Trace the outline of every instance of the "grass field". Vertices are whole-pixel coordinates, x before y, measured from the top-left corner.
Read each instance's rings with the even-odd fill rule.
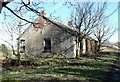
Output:
[[[37,66],[25,66],[27,67],[20,65],[22,66],[13,66],[8,68],[10,69],[4,69],[2,74],[3,76],[3,81],[1,82],[10,82],[11,79],[11,82],[24,82],[21,80],[29,80],[29,82],[39,82],[43,80],[59,80],[57,81],[64,80],[82,81],[95,82],[102,82],[106,80],[107,78],[106,79],[107,74],[110,70],[112,65],[115,63],[118,58],[118,56],[114,53],[111,54],[107,54],[100,57],[97,60],[89,58],[82,57],[79,59],[66,59],[48,58],[38,58],[31,60],[33,61],[37,64],[39,65]]]

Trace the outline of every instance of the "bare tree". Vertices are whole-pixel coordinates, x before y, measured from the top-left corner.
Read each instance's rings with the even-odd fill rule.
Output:
[[[43,17],[40,12],[40,11],[45,10],[44,8],[44,4],[48,4],[47,3],[43,1],[36,0],[32,1],[34,0],[21,0],[19,1],[15,1],[11,2],[13,5],[16,5],[12,8],[11,8],[8,6],[6,5],[10,3],[10,2],[3,2],[3,3],[2,7],[6,8],[8,10],[13,14],[20,19],[24,21],[24,25],[23,23],[22,26],[30,23],[31,24],[38,24],[36,23],[32,20],[37,19],[35,18],[40,16]],[[49,16],[51,18],[59,21],[59,17],[54,16],[54,15],[56,11],[54,11],[50,13]],[[22,12],[20,11],[23,11],[24,15],[21,17],[18,13]],[[6,16],[10,16],[11,15],[7,15],[4,11],[4,15]],[[29,16],[26,16],[26,14],[28,14],[29,12]],[[53,5],[57,5],[58,4],[53,4]],[[52,2],[54,3],[54,1]]]
[[[2,34],[5,35],[3,36],[7,38],[2,40],[7,43],[11,48],[12,50],[12,54],[16,56],[18,60],[19,62],[20,60],[20,54],[16,53],[15,48],[15,43],[16,45],[15,41],[16,43],[16,38],[17,38],[19,34],[19,30],[16,24],[16,22],[14,23],[10,23],[12,24],[6,23],[4,22],[2,26],[3,30],[2,28]]]
[[[82,55],[83,48],[82,48],[83,46],[82,41],[84,37],[85,39],[85,37],[90,35],[92,33],[93,29],[97,27],[100,23],[101,20],[102,22],[102,16],[103,18],[107,5],[107,3],[106,2],[102,3],[98,2],[100,3],[90,2],[81,2],[83,3],[77,2],[74,7],[75,7],[75,11],[74,9],[75,13],[73,14],[71,14],[71,19],[74,25],[74,26],[80,34],[77,41],[78,45],[80,48],[80,54],[76,54],[78,59],[80,56],[81,53]]]
[[[94,29],[93,34],[95,36],[95,40],[96,38],[98,42],[97,52],[101,51],[100,50],[100,46],[101,47],[103,43],[110,39],[112,35],[116,32],[117,29],[114,27],[110,26],[106,24],[105,25],[105,21],[104,23],[100,25]]]

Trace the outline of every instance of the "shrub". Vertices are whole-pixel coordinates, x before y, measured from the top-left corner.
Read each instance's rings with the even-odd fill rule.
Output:
[[[1,44],[0,46],[0,50],[5,58],[10,58],[11,55],[9,50],[5,44]]]

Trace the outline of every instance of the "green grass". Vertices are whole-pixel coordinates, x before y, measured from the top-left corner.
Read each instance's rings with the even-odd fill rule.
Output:
[[[88,58],[82,58],[81,56],[81,59],[65,59],[49,58],[38,58],[34,61],[37,63],[39,63],[39,66],[37,66],[34,68],[26,68],[22,67],[18,69],[19,68],[14,67],[10,67],[10,69],[8,70],[4,70],[3,73],[3,79],[14,79],[19,80],[23,79],[28,80],[34,80],[32,79],[38,80],[36,79],[43,80],[55,80],[53,79],[62,80],[84,80],[93,82],[94,81],[100,81],[98,82],[105,80],[106,74],[110,69],[112,64],[115,62],[118,57],[117,55],[113,54],[109,55],[106,55],[99,58],[101,59],[96,60]]]

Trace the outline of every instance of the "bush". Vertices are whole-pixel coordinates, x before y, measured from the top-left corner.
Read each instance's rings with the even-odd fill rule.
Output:
[[[11,56],[10,52],[6,45],[5,44],[1,44],[0,46],[0,50],[5,58],[10,58]]]

